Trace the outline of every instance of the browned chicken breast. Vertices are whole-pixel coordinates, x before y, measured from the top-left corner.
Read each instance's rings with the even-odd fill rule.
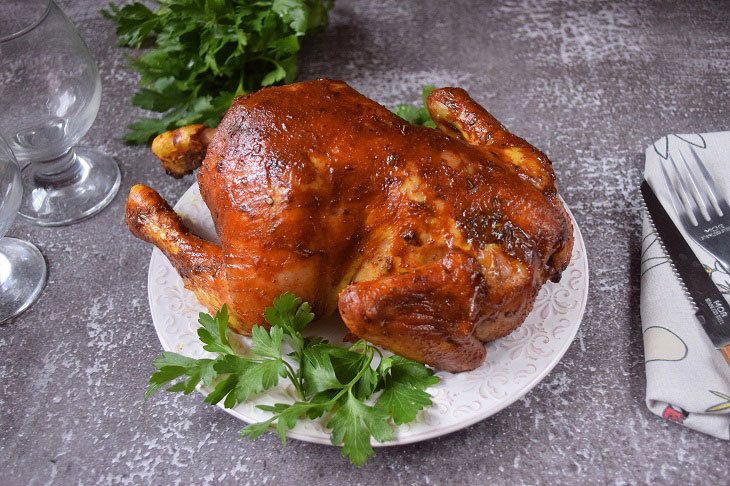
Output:
[[[309,302],[319,318],[338,310],[352,333],[393,352],[450,372],[476,369],[486,356],[483,343],[507,335],[524,321],[543,282],[558,279],[568,263],[573,240],[570,220],[558,197],[554,174],[545,155],[510,132],[459,88],[442,88],[431,93],[427,105],[440,130],[411,125],[340,81],[320,80],[269,88],[235,100],[214,134],[193,126],[169,133],[157,146],[169,172],[183,173],[194,168],[194,153],[201,153],[212,135],[198,178],[202,196],[209,209],[222,244],[218,246],[192,235],[155,191],[140,185],[133,187],[127,205],[127,223],[135,235],[158,246],[175,266],[187,285],[213,313],[225,302],[230,307],[232,330],[248,335],[254,324],[264,325],[263,310],[281,293],[289,290]]]

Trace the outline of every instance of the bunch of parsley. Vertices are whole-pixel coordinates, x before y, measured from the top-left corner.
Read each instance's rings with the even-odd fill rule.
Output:
[[[328,23],[328,13],[335,0],[158,0],[159,7],[154,12],[138,1],[120,8],[111,2],[108,10],[102,10],[102,15],[114,22],[120,46],[133,48],[152,47],[140,58],[129,58],[130,67],[140,73],[140,88],[131,100],[135,106],[164,114],[161,118],[144,118],[130,125],[124,140],[133,143],[146,143],[155,135],[183,125],[201,123],[211,127],[216,126],[235,96],[278,83],[291,83],[297,78],[298,66],[296,56],[303,38],[324,29]]]
[[[228,315],[225,305],[214,317],[200,313],[198,335],[206,350],[215,354],[216,358],[194,359],[172,352],[166,352],[152,363],[158,371],[151,376],[147,396],[178,379],[167,391],[191,393],[199,383],[213,388],[204,401],[213,405],[221,401],[229,409],[278,384],[280,378],[288,379],[298,392],[299,400],[292,404],[282,403],[257,408],[273,413],[269,420],[249,425],[241,431],[241,436],[254,439],[274,426],[282,442],[286,446],[286,434],[300,419],[325,417],[326,425],[331,431],[331,442],[336,445],[342,444],[342,454],[358,467],[374,454],[369,438],[382,442],[392,439],[393,430],[390,420],[397,426],[414,420],[418,412],[432,403],[426,389],[439,381],[430,369],[421,364],[396,355],[384,357],[378,349],[361,339],[348,348],[335,347],[319,338],[305,338],[302,332],[314,317],[309,304],[289,293],[283,293],[263,314],[271,329],[254,326],[252,332],[252,345],[245,355],[236,353],[229,340]],[[286,354],[282,348],[285,342],[293,350]],[[372,367],[375,356],[381,359],[376,367]]]

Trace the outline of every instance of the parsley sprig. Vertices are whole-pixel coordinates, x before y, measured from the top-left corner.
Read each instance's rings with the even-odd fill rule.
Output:
[[[371,437],[380,443],[392,439],[393,429],[390,422],[400,425],[414,420],[419,411],[433,404],[426,389],[439,381],[430,369],[421,364],[396,355],[384,357],[379,349],[361,339],[347,348],[334,346],[319,338],[306,337],[301,333],[314,318],[310,305],[290,293],[283,293],[264,313],[265,320],[271,326],[268,330],[260,326],[253,326],[250,350],[244,354],[237,353],[229,340],[228,313],[225,304],[214,317],[200,313],[198,335],[206,350],[214,354],[215,358],[194,359],[172,352],[165,352],[152,363],[157,370],[151,377],[147,396],[173,382],[165,391],[190,393],[200,384],[213,388],[204,401],[213,405],[223,400],[224,407],[231,408],[278,384],[280,378],[289,379],[299,395],[295,403],[277,403],[272,406],[260,405],[257,407],[273,414],[268,420],[246,426],[240,434],[252,440],[274,427],[282,443],[286,446],[286,434],[302,418],[316,419],[322,417],[331,432],[331,443],[342,446],[342,454],[359,467],[374,454],[370,441]],[[288,353],[283,352],[285,342],[292,350]],[[377,367],[372,366],[376,356],[379,360]]]
[[[302,39],[327,27],[329,11],[335,0],[158,0],[159,7],[154,11],[137,1],[120,8],[112,2],[101,14],[115,23],[119,46],[137,49],[151,47],[141,57],[129,59],[129,66],[140,73],[140,88],[131,100],[134,106],[165,114],[160,118],[143,118],[131,124],[124,140],[133,143],[146,143],[155,135],[183,125],[201,123],[211,127],[216,126],[236,95],[254,91],[264,86],[294,82],[299,68],[296,57]]]
[[[429,85],[422,87],[422,106],[419,107],[407,104],[398,104],[393,111],[396,115],[404,119],[413,124],[426,126],[432,128],[437,128],[436,124],[431,118],[427,108],[426,107],[426,101],[431,92],[435,90],[435,86]]]

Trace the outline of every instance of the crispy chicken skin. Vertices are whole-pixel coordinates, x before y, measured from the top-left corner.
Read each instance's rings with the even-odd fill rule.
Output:
[[[139,184],[132,187],[127,201],[125,218],[131,231],[136,237],[156,245],[167,257],[183,280],[185,287],[193,291],[200,302],[210,309],[220,309],[225,302],[228,294],[225,272],[221,271],[223,262],[221,247],[191,234],[171,207],[152,189]]]
[[[270,88],[236,99],[215,132],[198,175],[201,194],[211,213],[222,246],[217,246],[191,235],[166,203],[154,191],[143,186],[132,187],[127,206],[127,223],[135,234],[162,249],[203,304],[213,312],[224,302],[230,307],[232,329],[248,335],[254,324],[265,325],[262,310],[284,291],[293,292],[311,304],[317,317],[327,316],[338,308],[351,333],[406,357],[452,372],[477,368],[486,356],[483,343],[507,335],[524,321],[543,282],[558,279],[568,263],[573,240],[571,222],[558,197],[554,174],[545,155],[510,132],[458,87],[435,90],[426,101],[439,130],[411,125],[340,81],[320,80]]]
[[[163,167],[168,174],[176,178],[180,178],[184,175],[191,173],[199,166],[205,154],[206,149],[215,133],[215,129],[207,128],[200,124],[186,126],[160,134],[154,139],[151,147],[153,152],[161,161]]]

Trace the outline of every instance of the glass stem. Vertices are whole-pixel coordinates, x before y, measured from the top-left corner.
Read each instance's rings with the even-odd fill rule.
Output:
[[[37,161],[32,162],[33,177],[39,185],[56,185],[60,186],[69,184],[77,180],[80,175],[82,169],[77,158],[73,146],[64,153],[58,157],[49,160]]]

